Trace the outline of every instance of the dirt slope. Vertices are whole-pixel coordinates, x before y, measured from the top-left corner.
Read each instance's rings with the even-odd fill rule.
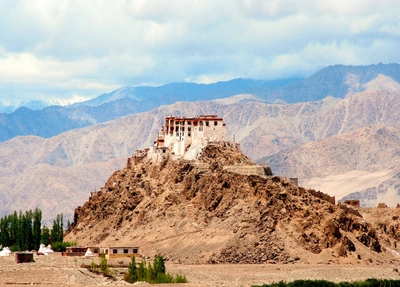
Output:
[[[95,195],[81,207],[75,211],[75,222],[66,240],[75,240],[84,245],[139,246],[141,255],[150,256],[160,253],[175,262],[190,263],[261,263],[292,262],[300,260],[308,260],[316,255],[329,253],[336,258],[345,257],[353,253],[374,258],[383,252],[393,257],[382,244],[389,246],[397,239],[397,229],[390,234],[386,231],[377,236],[377,228],[366,222],[358,211],[329,203],[321,198],[312,195],[312,191],[290,184],[281,178],[272,176],[242,175],[227,172],[223,167],[227,165],[254,165],[249,159],[239,151],[228,146],[210,145],[204,149],[200,158],[194,161],[176,160],[169,160],[161,164],[153,164],[143,161],[135,163],[131,162],[123,169],[114,173],[107,182],[103,191]]]

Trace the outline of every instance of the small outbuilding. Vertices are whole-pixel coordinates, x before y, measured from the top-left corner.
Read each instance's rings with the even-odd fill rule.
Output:
[[[110,247],[102,249],[104,250],[101,251],[104,252],[106,256],[107,259],[111,258],[128,257],[139,256],[139,248],[137,247]]]
[[[15,262],[18,263],[25,263],[34,262],[33,257],[33,253],[31,252],[16,252],[15,255]]]

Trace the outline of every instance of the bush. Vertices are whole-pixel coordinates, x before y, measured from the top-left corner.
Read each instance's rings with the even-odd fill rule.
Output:
[[[182,275],[178,275],[180,274],[176,275],[175,279],[175,283],[187,283],[188,281],[186,277],[187,276]]]
[[[92,262],[90,266],[90,271],[93,272],[99,272],[99,265],[98,265],[94,262]]]
[[[54,242],[50,245],[52,246],[52,250],[56,252],[64,252],[66,251],[66,247],[75,246],[77,246],[77,242]]]
[[[144,260],[140,263],[138,269],[136,266],[136,260],[133,256],[128,268],[128,272],[124,274],[124,280],[130,283],[133,283],[137,281],[145,281],[149,283],[186,283],[188,282],[187,278],[183,275],[178,275],[174,276],[168,273],[166,273],[165,262],[164,258],[160,255],[155,257],[153,264],[148,263]]]
[[[108,262],[106,258],[104,253],[101,253],[100,256],[100,262],[99,266],[101,271],[105,274],[108,275],[110,274],[109,269]]]
[[[13,245],[10,247],[10,251],[14,252],[19,251],[22,249],[18,246],[20,245]]]

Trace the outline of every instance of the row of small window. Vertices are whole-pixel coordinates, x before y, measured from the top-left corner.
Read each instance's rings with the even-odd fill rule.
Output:
[[[178,122],[180,121],[176,121],[175,124],[176,125],[184,125],[184,122],[182,121]],[[210,126],[210,122],[209,121],[205,121],[205,124],[206,126]],[[201,126],[205,125],[204,124],[203,121],[200,121],[199,124]],[[217,126],[218,125],[218,121],[214,121],[214,126]],[[187,125],[192,125],[192,122],[189,121],[185,123],[187,123]]]
[[[138,249],[136,248],[131,249],[132,251],[132,253],[129,253],[129,249],[123,249],[123,253],[120,252],[120,254],[136,254],[138,253]],[[113,249],[113,254],[118,254],[118,250],[120,249]]]
[[[175,128],[175,131],[178,132],[179,130],[184,131],[184,127],[179,128],[177,125]],[[187,130],[189,133],[191,131],[191,127],[188,127]]]
[[[184,134],[184,129],[181,129],[180,133],[177,127],[176,131],[176,135],[177,137],[182,136],[184,136],[185,132]],[[192,129],[188,128],[188,136],[191,137],[191,130]],[[199,132],[203,132],[203,127],[199,127]],[[170,132],[170,136],[172,136],[172,134],[174,133]]]
[[[183,133],[176,133],[176,137],[179,138],[184,137],[185,134]],[[187,134],[189,138],[190,136],[191,138],[191,133],[190,132]]]
[[[179,127],[176,127],[175,130],[175,132],[179,133],[177,132],[181,131],[181,132],[185,131],[183,127],[182,126],[179,130]],[[188,127],[187,130],[187,131],[190,135],[191,129],[191,127]],[[199,132],[202,132],[203,131],[203,127],[199,127]],[[214,129],[215,131],[215,128]]]

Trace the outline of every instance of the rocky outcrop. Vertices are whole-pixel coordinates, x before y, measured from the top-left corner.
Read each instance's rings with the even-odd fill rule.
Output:
[[[374,229],[357,213],[348,208],[335,205],[322,198],[314,196],[311,191],[291,184],[283,178],[274,176],[244,175],[225,171],[224,166],[231,163],[240,166],[255,165],[252,161],[237,149],[229,145],[207,145],[198,160],[168,160],[160,164],[151,164],[142,159],[113,174],[99,193],[93,195],[82,207],[76,209],[74,222],[66,240],[75,240],[81,244],[100,245],[115,244],[140,246],[140,253],[146,256],[151,254],[162,253],[167,259],[191,263],[259,263],[292,262],[301,259],[296,251],[297,247],[309,254],[318,254],[328,248],[338,256],[346,256],[362,245],[367,247],[373,252],[381,252],[382,248]]]
[[[217,114],[224,118],[227,125],[227,139],[235,138],[247,155],[253,159],[277,154],[265,160],[272,168],[275,174],[298,178],[300,185],[318,188],[319,185],[307,184],[308,179],[317,177],[322,178],[360,170],[374,172],[393,169],[392,176],[377,176],[382,180],[371,185],[369,179],[356,185],[356,189],[348,188],[357,176],[337,187],[320,190],[339,199],[347,194],[371,188],[364,197],[368,202],[375,200],[367,206],[376,206],[378,202],[391,203],[375,198],[400,183],[400,172],[396,169],[400,160],[397,142],[400,137],[399,127],[393,126],[399,122],[400,97],[395,93],[370,91],[344,100],[329,97],[321,101],[299,103],[290,105],[261,103],[250,100],[244,102],[235,98],[225,99],[220,101],[188,103],[180,102],[144,113],[128,116],[101,124],[71,131],[46,139],[35,137],[17,137],[0,144],[0,194],[3,204],[0,217],[19,209],[28,210],[36,206],[43,210],[43,218],[50,226],[57,213],[63,212],[65,218],[71,219],[75,207],[84,203],[89,192],[102,185],[113,171],[123,168],[127,157],[131,156],[135,149],[140,149],[151,145],[166,115],[175,114],[186,115]],[[375,123],[376,127],[364,127]],[[335,178],[329,182],[340,181]],[[302,149],[293,149],[302,145]],[[339,133],[339,137],[333,136]]]

